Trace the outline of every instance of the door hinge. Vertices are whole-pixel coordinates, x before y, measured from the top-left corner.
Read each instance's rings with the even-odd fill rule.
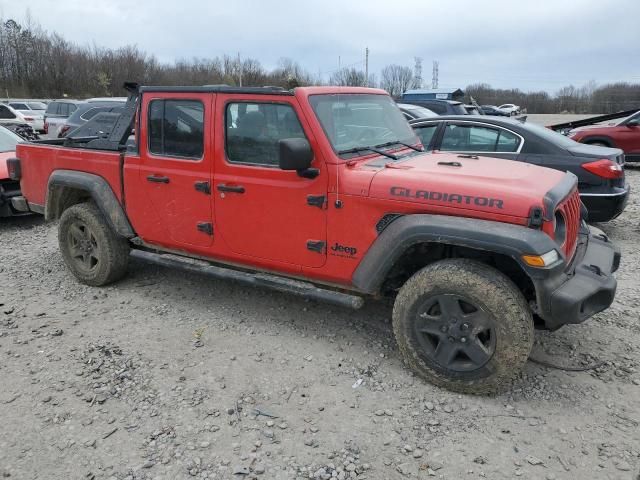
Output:
[[[207,181],[196,181],[194,185],[196,191],[198,191],[206,194],[209,195],[211,194],[211,187],[209,182]]]
[[[315,240],[308,240],[307,243],[307,249],[314,252],[320,253],[324,253],[325,249],[325,244],[327,244],[323,241]]]
[[[206,222],[201,222],[197,223],[197,230],[201,232],[205,233],[209,235],[213,235],[213,227],[212,223]]]
[[[326,202],[326,197],[323,195],[308,195],[307,198],[307,204],[310,206],[314,206],[324,210]]]

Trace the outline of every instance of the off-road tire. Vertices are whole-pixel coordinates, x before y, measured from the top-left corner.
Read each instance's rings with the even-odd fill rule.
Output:
[[[127,239],[123,238],[113,231],[106,219],[94,203],[80,203],[72,206],[65,210],[61,216],[58,231],[59,246],[67,266],[79,281],[90,286],[103,286],[122,278],[126,273],[128,264],[130,247]],[[91,256],[87,262],[87,255]]]
[[[465,259],[452,259],[435,262],[420,270],[409,279],[400,290],[396,298],[393,311],[393,329],[403,358],[416,373],[431,383],[460,393],[488,394],[503,390],[517,377],[528,359],[534,341],[534,325],[531,311],[524,297],[511,280],[499,271],[479,262]],[[469,299],[494,326],[491,334],[495,338],[491,355],[484,366],[472,371],[457,371],[444,367],[435,361],[433,353],[429,353],[420,345],[417,322],[423,322],[419,317],[432,318],[419,313],[419,309],[434,298],[441,298],[442,294],[446,297],[461,295]]]

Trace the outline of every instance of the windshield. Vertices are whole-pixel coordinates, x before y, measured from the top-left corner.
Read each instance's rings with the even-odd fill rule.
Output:
[[[523,128],[549,141],[558,146],[569,148],[575,147],[578,143],[571,139],[561,134],[550,129],[536,124],[530,123],[519,124]]]
[[[28,105],[31,110],[46,110],[47,105],[42,102],[28,102]]]
[[[21,138],[10,131],[0,126],[0,152],[5,152],[14,151],[17,143],[24,141]]]
[[[418,139],[394,101],[386,95],[364,94],[328,94],[310,96],[310,103],[328,138],[334,150],[338,153],[348,150],[377,146],[391,142],[400,142],[410,144],[418,143]]]
[[[622,119],[612,123],[612,125],[621,125],[633,119],[640,119],[640,109],[639,111],[632,114]]]

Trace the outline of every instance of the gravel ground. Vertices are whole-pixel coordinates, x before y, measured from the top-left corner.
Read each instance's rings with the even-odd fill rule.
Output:
[[[635,194],[622,217],[601,226],[623,250],[618,296],[612,308],[581,325],[567,327],[555,333],[538,332],[533,357],[561,366],[600,367],[582,372],[559,370],[529,362],[522,378],[508,392],[496,397],[461,396],[429,385],[404,368],[392,337],[390,304],[371,303],[355,312],[133,261],[127,279],[105,289],[79,285],[64,267],[57,245],[56,226],[33,216],[0,221],[0,479],[205,479],[250,478],[377,479],[413,478],[566,479],[587,478],[637,480],[640,467],[640,293],[639,280],[640,198]],[[640,192],[640,170],[627,172],[633,191]]]

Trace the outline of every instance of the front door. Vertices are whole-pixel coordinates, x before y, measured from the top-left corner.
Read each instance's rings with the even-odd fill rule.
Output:
[[[213,94],[187,93],[158,93],[148,92],[142,96],[142,108],[140,150],[137,191],[131,185],[127,186],[128,195],[136,199],[136,208],[142,218],[136,222],[143,227],[138,234],[146,241],[174,248],[182,246],[207,247],[213,243],[211,193],[211,159],[208,137],[205,133],[205,125],[210,125],[211,113],[215,99]]]
[[[308,127],[294,97],[257,95],[251,101],[245,95],[241,99],[228,95],[223,106],[217,108],[215,171],[212,188],[215,195],[215,214],[216,230],[234,254],[303,266],[322,266],[326,258],[326,200],[328,180],[326,167]],[[312,165],[319,173],[313,178],[304,178],[294,171],[283,171],[278,168],[278,143],[281,138],[306,138],[316,153]]]

